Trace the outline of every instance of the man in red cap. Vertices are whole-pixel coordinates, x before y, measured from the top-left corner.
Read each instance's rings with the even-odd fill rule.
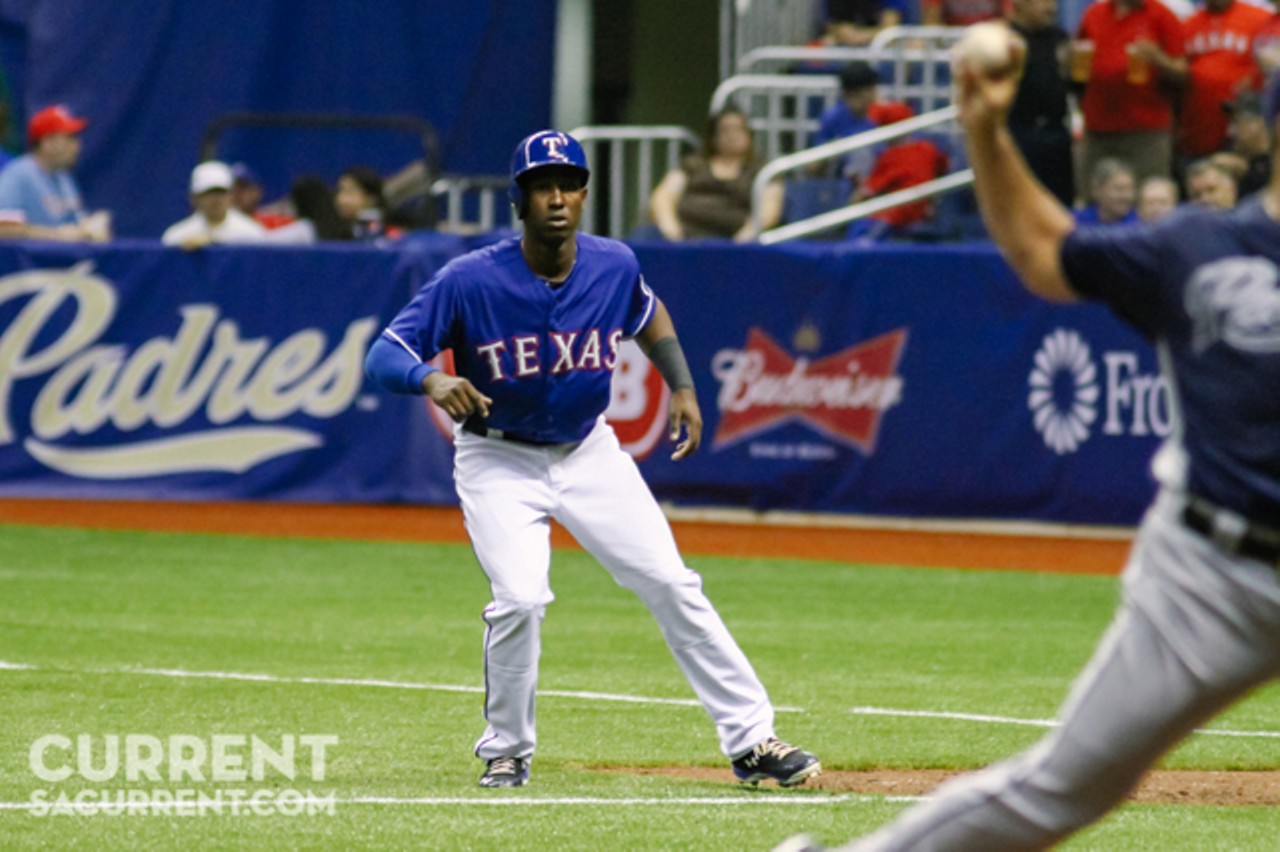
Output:
[[[80,154],[81,144],[79,135],[88,122],[60,104],[43,109],[34,115],[28,125],[28,153],[14,160],[0,172],[0,237],[21,237],[78,241],[82,240],[103,241],[110,238],[109,214],[103,211],[87,215],[77,185],[71,172]]]

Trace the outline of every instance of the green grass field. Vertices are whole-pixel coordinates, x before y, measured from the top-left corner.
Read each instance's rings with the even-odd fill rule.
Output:
[[[482,611],[488,588],[468,547],[0,527],[0,848],[49,847],[571,849],[764,849],[802,829],[833,843],[872,829],[906,807],[902,802],[808,790],[741,790],[736,785],[601,769],[666,765],[725,766],[713,731],[641,605],[583,553],[557,552],[551,578],[558,597],[545,622],[538,751],[529,788],[487,792],[474,786],[482,765],[470,752],[480,731]],[[828,769],[976,767],[1006,756],[1036,740],[1044,730],[1011,723],[851,712],[858,707],[1050,719],[1111,615],[1118,584],[1109,578],[696,557],[688,560],[780,706],[779,734],[818,752]],[[333,736],[322,780],[306,760],[294,779],[270,770],[262,782],[129,781],[41,780],[31,769],[31,747],[41,736],[93,736],[100,767],[107,737],[256,737],[279,748],[286,737]],[[1131,805],[1064,846],[1071,849],[1275,849],[1280,841],[1280,815],[1270,809]],[[332,814],[206,814],[34,815],[32,794],[98,794],[121,789],[296,789],[335,799]],[[1280,738],[1197,735],[1164,762],[1170,768],[1280,768]],[[1212,724],[1216,728],[1258,733],[1280,729],[1280,690],[1261,691]],[[54,750],[48,764],[75,763],[74,753]],[[677,701],[622,701],[623,696]]]

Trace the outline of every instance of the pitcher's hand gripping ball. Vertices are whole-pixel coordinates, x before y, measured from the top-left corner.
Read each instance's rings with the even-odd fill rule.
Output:
[[[1026,52],[1025,40],[1003,21],[987,21],[971,25],[952,49],[952,64],[957,76],[967,70],[980,76],[992,79],[1000,79],[1020,73]]]

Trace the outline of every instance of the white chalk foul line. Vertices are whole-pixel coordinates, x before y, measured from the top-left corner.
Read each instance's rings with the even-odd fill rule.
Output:
[[[225,680],[262,683],[334,686],[352,686],[479,694],[484,692],[483,687],[468,685],[438,684],[371,679],[338,678],[286,677],[256,673],[205,672],[176,669],[137,668],[87,670],[80,673],[116,676],[124,674],[158,677]],[[857,715],[875,715],[907,718],[914,717],[1050,728],[1060,724],[1056,720],[1019,718],[994,715],[873,707],[851,707],[850,712]],[[586,691],[538,690],[539,696],[573,699],[689,707],[702,707],[698,700],[639,696]],[[1197,729],[1195,733],[1204,735],[1243,738],[1280,738],[1280,731],[1240,731],[1220,729]],[[0,670],[41,671],[41,667],[0,660]],[[775,712],[804,713],[804,708],[777,706]]]
[[[78,672],[103,675],[131,675],[194,679],[205,679],[284,684],[335,686],[353,686],[460,693],[483,694],[485,689],[480,686],[408,682],[374,679],[296,677],[286,677],[256,673],[191,671],[178,669],[142,668],[122,668],[118,669],[96,669]],[[695,699],[664,698],[588,691],[548,690],[538,689],[538,696],[586,700],[702,708],[702,703]],[[39,671],[39,667],[23,664],[0,661],[0,669]],[[775,706],[775,712],[804,713],[802,708]]]
[[[290,799],[290,807],[366,805],[380,806],[493,807],[604,806],[642,807],[647,806],[669,807],[776,806],[820,806],[847,803],[911,802],[922,801],[925,797],[840,794],[836,795],[797,795],[718,797],[627,797],[619,798],[597,797],[372,797],[334,798],[303,796]],[[231,810],[231,805],[173,801],[121,802],[72,801],[60,807],[50,802],[0,802],[0,811],[31,811],[90,814],[102,811],[116,813],[135,810],[150,813],[178,810],[186,812]]]
[[[1057,727],[1061,724],[1058,720],[1028,719],[981,714],[973,714],[937,711],[908,710],[872,707],[853,707],[850,712],[857,715],[874,715],[896,717],[914,717],[944,719],[1049,728]],[[1280,732],[1268,731],[1240,731],[1220,729],[1196,729],[1194,733],[1202,735],[1249,738],[1280,738]]]

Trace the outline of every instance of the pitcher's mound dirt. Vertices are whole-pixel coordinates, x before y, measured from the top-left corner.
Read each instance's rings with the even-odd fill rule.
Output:
[[[1131,801],[1147,803],[1234,806],[1280,806],[1280,771],[1201,771],[1157,770],[1148,774],[1139,787],[1130,797]],[[814,789],[837,793],[850,793],[892,796],[926,796],[943,781],[960,773],[953,770],[871,770],[861,771],[829,770],[805,783],[804,789]],[[654,775],[729,783],[735,782],[729,769],[697,767],[634,767],[602,770],[643,775]]]

